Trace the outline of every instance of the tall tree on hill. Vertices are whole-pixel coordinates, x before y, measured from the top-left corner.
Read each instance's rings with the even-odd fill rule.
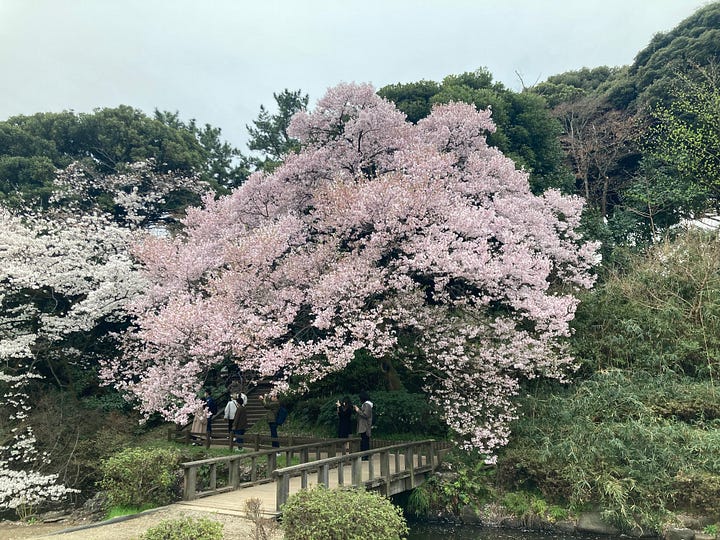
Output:
[[[566,154],[570,166],[575,175],[578,190],[586,200],[591,208],[595,209],[602,218],[612,217],[614,206],[620,202],[623,191],[631,178],[628,172],[623,170],[623,164],[627,159],[633,165],[637,152],[635,142],[637,134],[632,117],[622,112],[606,107],[601,100],[591,98],[578,99],[557,105],[554,112],[560,121],[563,129],[560,139]]]
[[[669,32],[656,34],[646,48],[637,54],[633,63],[629,68],[628,76],[635,90],[633,98],[637,103],[636,109],[645,104],[653,106],[659,103],[668,106],[671,99],[674,85],[678,73],[684,73],[690,77],[698,76],[700,81],[703,77],[695,70],[695,66],[704,67],[716,62],[720,55],[720,2],[714,2],[699,9],[692,15],[684,20]]]
[[[55,171],[66,167],[74,161],[86,161],[87,168],[93,168],[103,175],[123,172],[130,164],[151,159],[156,173],[176,172],[187,177],[195,177],[216,187],[222,186],[231,187],[240,183],[244,177],[231,163],[237,151],[220,140],[220,130],[207,126],[198,129],[193,120],[186,124],[179,120],[176,113],[156,113],[156,118],[150,118],[142,112],[127,106],[98,109],[91,113],[40,113],[29,116],[17,116],[0,123],[0,200],[19,207],[31,201],[38,205],[45,205],[54,190]]]
[[[363,349],[382,361],[394,360],[426,374],[427,389],[464,445],[490,453],[507,441],[509,420],[515,415],[512,400],[523,377],[562,377],[573,364],[563,346],[577,302],[571,291],[592,285],[591,268],[597,263],[595,243],[584,241],[577,231],[583,200],[550,190],[538,197],[530,192],[527,174],[485,141],[494,128],[489,111],[479,111],[469,104],[436,105],[429,116],[411,125],[394,105],[378,97],[371,86],[341,85],[330,90],[311,113],[298,113],[287,132],[304,146],[270,174],[257,173],[229,197],[206,199],[204,208],[189,211],[182,236],[149,239],[136,250],[153,285],[135,306],[138,330],[129,336],[127,357],[105,365],[104,377],[137,400],[143,413],[161,412],[167,419],[184,422],[197,406],[197,386],[208,369],[231,358],[242,368],[276,378],[278,390],[315,381],[342,369]]]
[[[720,208],[720,161],[717,156],[720,151],[720,87],[717,67],[713,64],[703,67],[697,66],[695,73],[677,75],[668,105],[658,104],[650,110],[642,137],[643,159],[633,182],[624,192],[623,207],[625,212],[639,217],[649,224],[649,233],[655,237],[684,220],[704,219],[716,217]]]
[[[286,89],[279,93],[272,93],[277,106],[277,112],[272,114],[262,104],[258,118],[246,127],[250,136],[248,147],[251,151],[260,152],[259,156],[251,157],[250,162],[259,171],[272,172],[290,153],[298,151],[300,147],[299,142],[288,134],[288,128],[290,121],[294,114],[307,108],[309,96],[299,90],[293,91]]]

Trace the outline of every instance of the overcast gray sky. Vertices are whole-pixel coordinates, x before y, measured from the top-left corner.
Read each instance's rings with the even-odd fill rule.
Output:
[[[390,83],[437,79],[486,66],[496,78],[515,90],[520,88],[517,71],[528,86],[555,74],[584,67],[628,65],[655,33],[669,31],[708,0],[147,0],[0,0],[0,121],[16,114],[69,110],[88,112],[95,108],[127,104],[151,114],[155,108],[179,112],[181,117],[220,127],[228,141],[244,149],[247,125],[257,116],[260,104],[274,105],[272,94],[285,88],[304,90],[313,104],[327,88],[341,82],[370,82],[378,88]]]

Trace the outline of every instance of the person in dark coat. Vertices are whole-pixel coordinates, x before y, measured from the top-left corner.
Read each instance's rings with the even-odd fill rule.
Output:
[[[347,396],[341,400],[336,402],[338,421],[338,438],[348,438],[352,432],[352,421],[353,407],[351,399]],[[345,447],[347,452],[349,450],[349,441]]]
[[[277,416],[280,406],[280,404],[276,396],[262,395],[258,398],[262,401],[263,406],[266,410],[266,419],[268,423],[272,440],[272,447],[276,448],[280,446],[278,438],[278,430]]]
[[[216,403],[209,391],[210,390],[204,389],[204,398],[205,406],[208,412],[207,425],[206,427],[209,434],[212,430],[212,420],[214,416],[218,412],[218,408]]]
[[[247,418],[248,418],[246,406],[247,404],[247,396],[243,393],[241,393],[237,401],[238,405],[235,414],[232,427],[235,441],[238,445],[239,452],[244,443],[243,436],[247,428],[248,422]]]
[[[338,438],[348,438],[352,432],[352,421],[353,407],[351,399],[347,396],[341,401],[336,402],[338,419]]]

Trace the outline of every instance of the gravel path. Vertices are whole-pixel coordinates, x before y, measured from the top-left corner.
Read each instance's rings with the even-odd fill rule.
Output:
[[[4,540],[25,540],[41,538],[47,540],[127,540],[136,539],[148,529],[163,520],[186,516],[195,517],[208,517],[223,523],[223,539],[228,540],[246,540],[254,538],[252,522],[244,517],[191,510],[174,505],[152,510],[138,514],[130,518],[117,518],[102,525],[98,523],[76,527],[66,524],[42,524],[27,525],[10,522],[0,522],[0,537]],[[282,540],[282,535],[278,530],[272,540]]]

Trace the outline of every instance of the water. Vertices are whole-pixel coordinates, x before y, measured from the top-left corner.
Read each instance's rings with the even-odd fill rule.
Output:
[[[410,524],[411,530],[407,540],[539,540],[616,540],[621,537],[589,535],[571,535],[557,532],[553,533],[544,533],[506,529],[486,528],[463,525],[441,524]]]

